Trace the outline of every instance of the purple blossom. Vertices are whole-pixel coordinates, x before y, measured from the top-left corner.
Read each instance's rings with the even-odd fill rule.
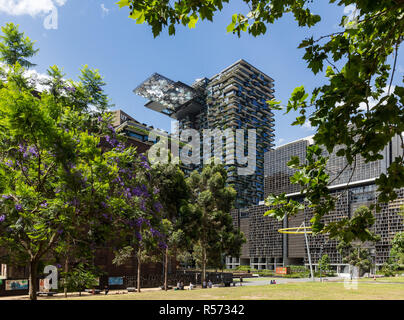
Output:
[[[29,152],[29,154],[30,152],[33,156],[38,157],[38,152],[36,148],[34,147],[30,147]]]
[[[108,126],[108,130],[109,128],[115,135],[115,128],[110,124],[108,124],[107,128]]]
[[[163,208],[162,204],[160,202],[156,202],[155,204],[154,202],[154,209],[158,212],[160,212]]]
[[[138,241],[142,241],[142,236],[139,232],[135,232],[135,235],[138,240]]]
[[[63,229],[58,229],[57,232],[60,236],[63,232]]]
[[[58,269],[62,268],[61,264],[57,264],[57,266],[56,264],[57,268],[60,268]]]
[[[123,150],[124,152],[125,148],[124,144],[120,143],[119,143],[116,148],[117,150],[122,152]]]
[[[2,195],[2,198],[7,200],[11,198],[11,196],[7,195]]]
[[[136,225],[139,227],[143,225],[144,224],[148,225],[149,227],[150,225],[150,221],[148,219],[144,218],[138,218],[136,221]]]
[[[161,249],[166,249],[168,247],[167,244],[161,241],[160,241],[158,245]]]
[[[136,196],[141,196],[143,192],[142,191],[139,187],[136,187],[132,189],[132,193]]]
[[[18,211],[22,211],[22,206],[20,204],[16,204],[15,207],[16,210]]]
[[[150,232],[152,233],[153,237],[161,237],[161,233],[159,231],[152,228],[150,228]]]
[[[100,116],[98,116],[98,121],[101,122],[103,121],[103,118]]]
[[[153,194],[155,195],[159,193],[160,191],[161,190],[156,187],[154,187]]]
[[[46,201],[42,203],[41,206],[41,207],[46,208],[48,207],[48,203]]]
[[[142,211],[146,211],[146,208],[145,201],[142,199],[140,203],[140,208]]]
[[[21,153],[25,153],[26,151],[26,146],[22,144],[19,144],[19,152]]]
[[[0,218],[0,222],[6,221],[5,220],[6,216],[5,215],[1,215]]]
[[[9,160],[5,163],[6,166],[11,167],[13,166],[13,161]]]
[[[111,138],[108,134],[105,138],[108,143],[113,147],[117,145],[116,144],[119,142],[114,138]]]
[[[150,168],[149,164],[145,161],[142,161],[141,164],[144,168],[149,169],[150,169]]]

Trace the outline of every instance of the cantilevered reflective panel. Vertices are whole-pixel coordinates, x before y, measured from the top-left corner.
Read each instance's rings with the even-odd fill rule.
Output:
[[[133,92],[151,101],[145,105],[150,109],[170,115],[178,109],[178,107],[198,96],[198,92],[191,87],[181,82],[175,82],[155,72],[154,74],[137,87]]]

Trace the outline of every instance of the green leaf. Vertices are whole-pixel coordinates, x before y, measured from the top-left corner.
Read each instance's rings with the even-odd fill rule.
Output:
[[[235,23],[233,22],[229,24],[226,29],[227,33],[232,32],[234,31]]]
[[[175,27],[172,23],[169,27],[169,35],[174,35],[175,33]]]
[[[190,18],[188,25],[188,27],[192,29],[193,28],[195,28],[196,24],[199,19],[199,17],[195,15],[192,15],[188,18]]]
[[[264,213],[264,216],[272,216],[275,212],[275,210],[273,209],[271,209],[267,211]]]
[[[130,0],[121,0],[116,3],[117,4],[119,5],[119,8],[126,7],[124,6],[129,6],[130,4]]]
[[[130,16],[130,18],[134,19],[136,22],[136,24],[142,24],[145,20],[145,15],[144,11],[140,11],[134,10],[133,11]]]

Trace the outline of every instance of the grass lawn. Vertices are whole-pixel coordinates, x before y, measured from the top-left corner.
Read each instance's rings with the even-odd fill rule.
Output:
[[[260,281],[267,281],[279,279],[280,278],[270,277],[255,277],[251,278],[243,278],[243,282]],[[237,283],[241,282],[238,280],[240,279],[235,278],[233,281]]]
[[[366,283],[359,283],[357,289],[346,289],[343,283],[289,283],[285,284],[258,286],[251,286],[222,288],[202,289],[178,291],[145,291],[140,293],[134,293],[117,295],[117,294],[76,297],[67,298],[70,300],[75,299],[86,300],[272,300],[334,300],[351,300],[381,299],[404,300],[404,285],[398,284],[388,284],[378,283],[374,284]]]
[[[404,277],[385,277],[381,278],[376,278],[376,280],[373,280],[373,278],[362,278],[358,280],[360,281],[371,281],[380,283],[381,282],[397,282],[404,283]]]

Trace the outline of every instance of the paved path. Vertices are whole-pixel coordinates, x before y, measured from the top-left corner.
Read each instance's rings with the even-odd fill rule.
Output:
[[[270,279],[260,280],[255,280],[249,281],[245,278],[241,286],[259,286],[266,285],[270,284],[270,280],[274,279],[275,280],[277,284],[293,283],[300,282],[310,282],[313,280],[310,278],[268,278]],[[328,277],[327,278],[323,278],[321,279],[325,280],[329,282],[334,281],[342,281],[345,279],[341,277]],[[319,282],[320,280],[319,278],[315,278],[315,282]],[[235,286],[239,286],[239,282],[237,282]]]

